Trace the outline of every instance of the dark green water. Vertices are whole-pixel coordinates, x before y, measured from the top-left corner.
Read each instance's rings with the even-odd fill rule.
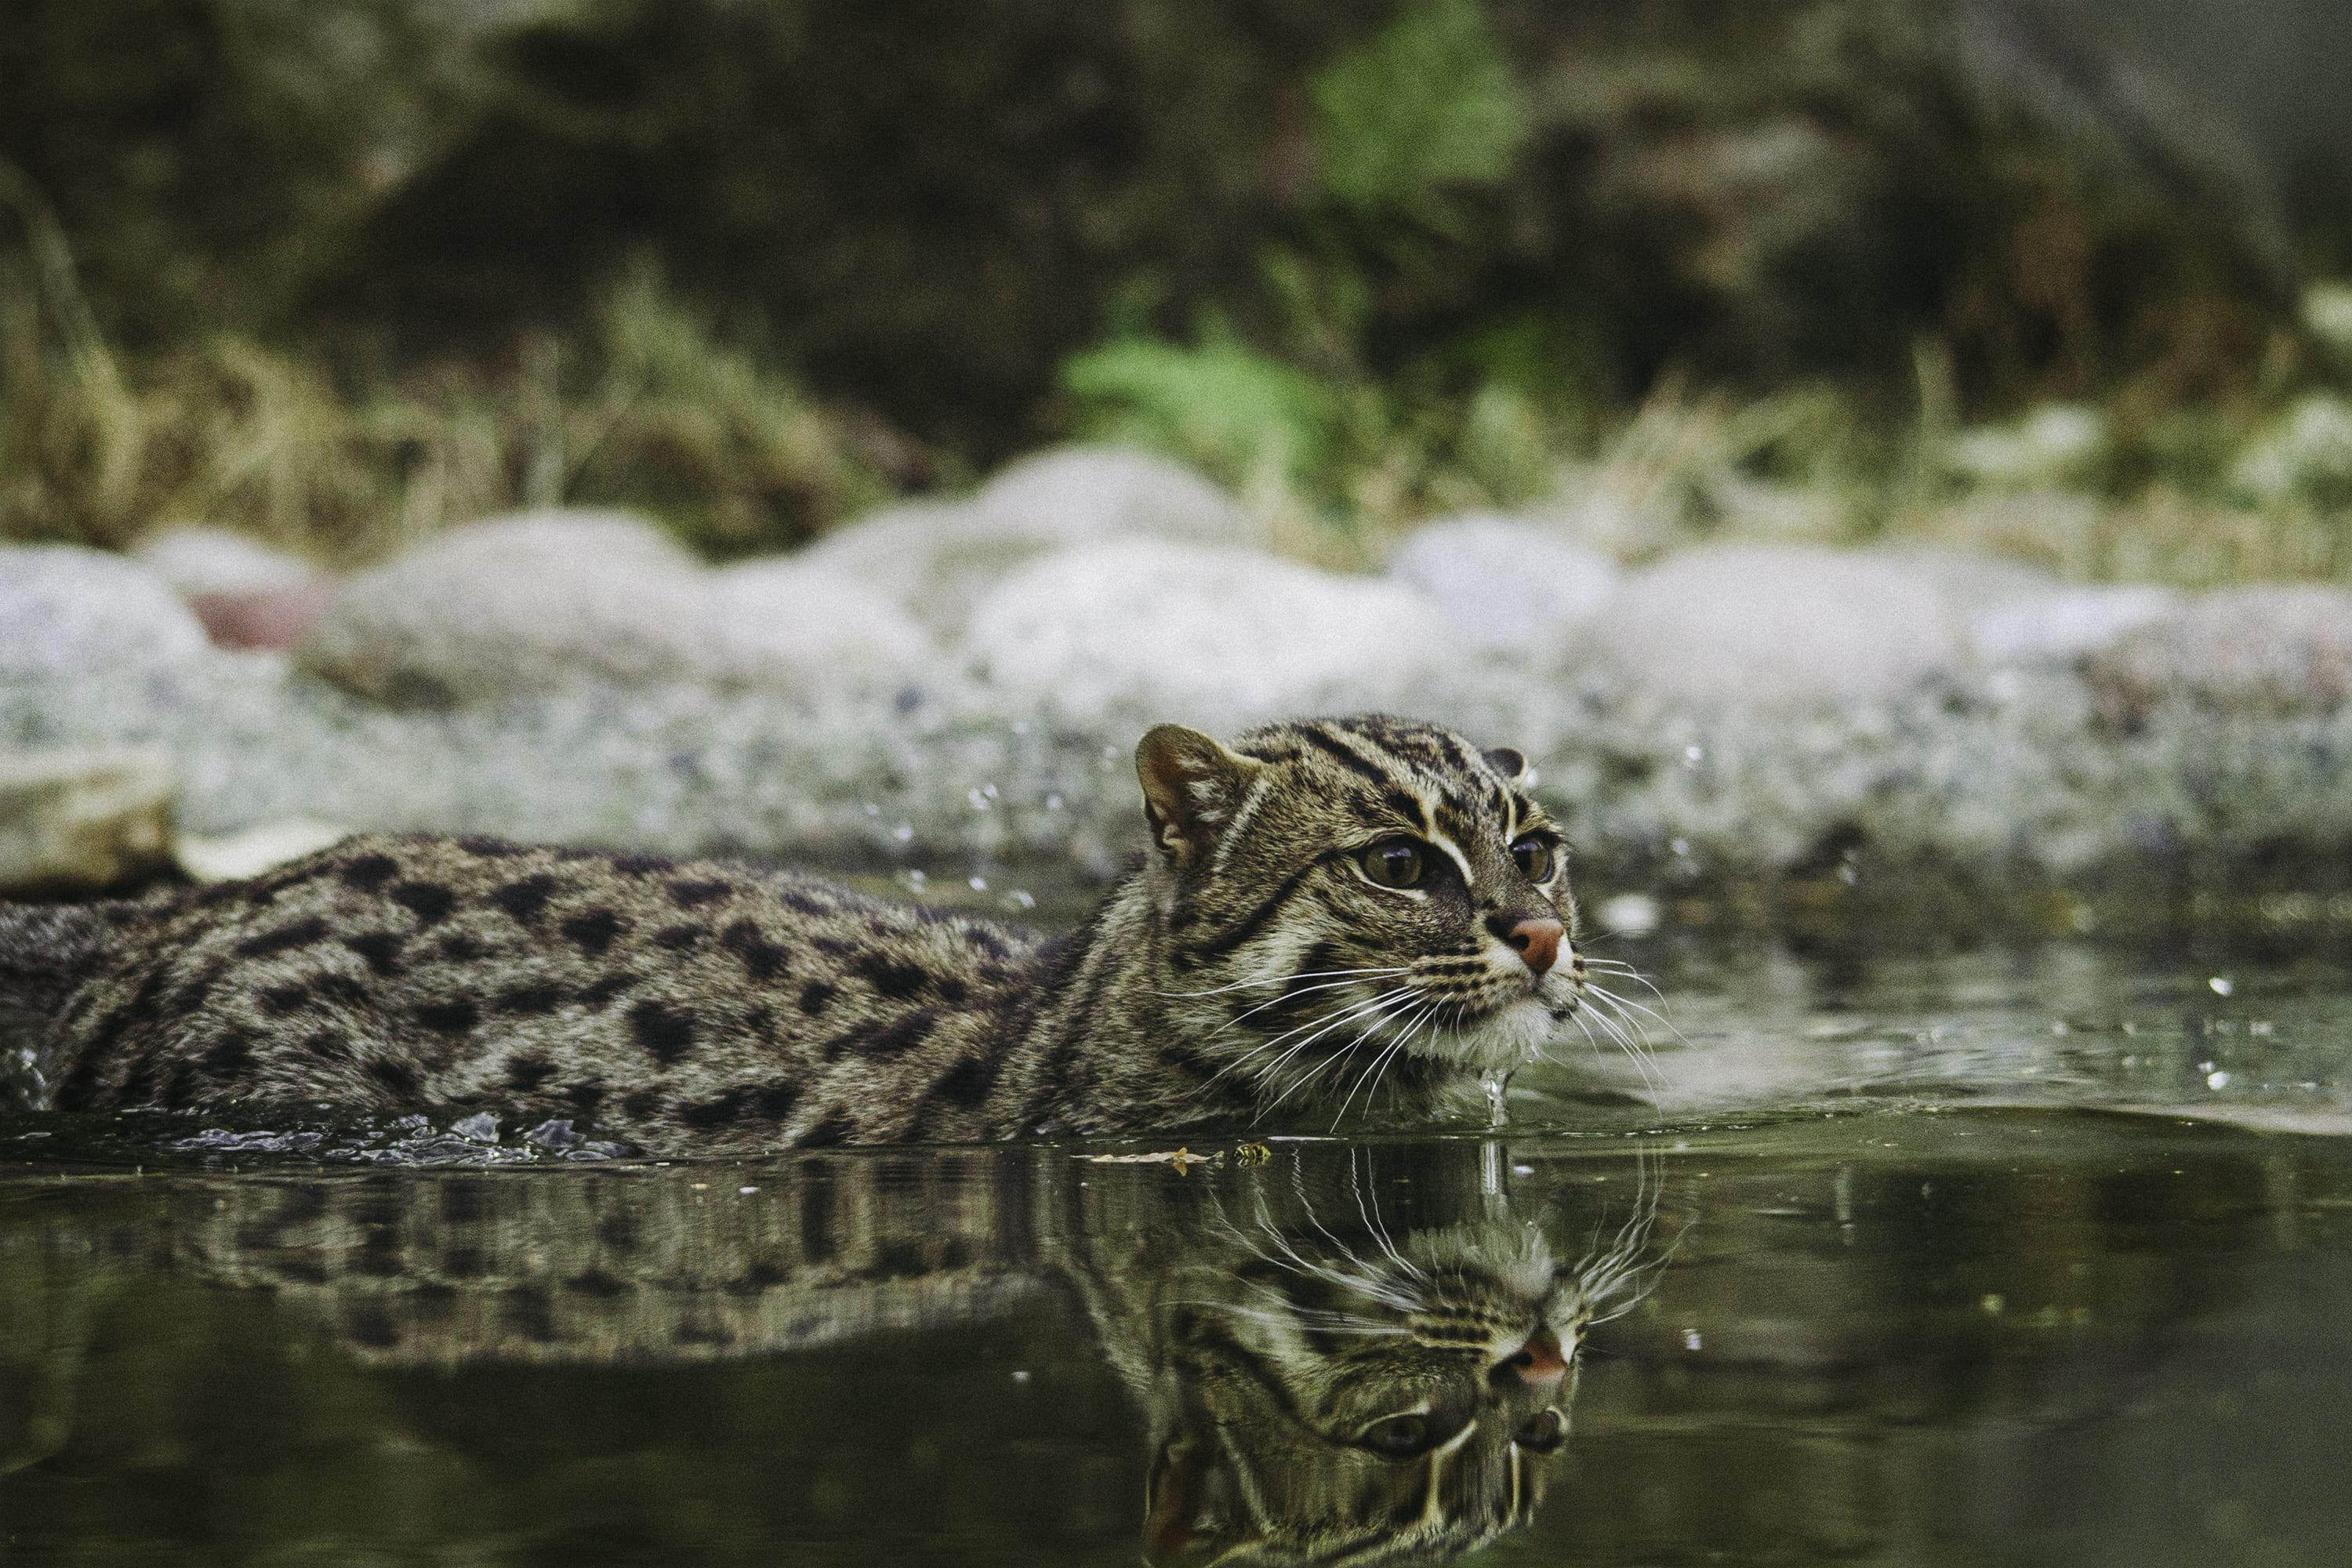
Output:
[[[1096,1160],[1172,1144],[841,1154],[729,1166],[557,1162],[431,1130],[325,1128],[301,1145],[155,1119],[92,1125],[19,1115],[0,1139],[0,1563],[1081,1563],[1432,1560],[1470,1545],[1482,1563],[2342,1563],[2352,1525],[2352,976],[2335,963],[2231,964],[2048,948],[1874,963],[1758,954],[1656,958],[1679,1037],[1653,1028],[1658,1090],[1622,1059],[1583,1055],[1521,1081],[1504,1133],[1194,1145],[1208,1166]],[[1566,1293],[1588,1302],[1574,1397],[1500,1361]],[[1364,1424],[1413,1411],[1444,1452],[1376,1453]],[[1433,1350],[1429,1319],[1482,1310],[1494,1346]]]

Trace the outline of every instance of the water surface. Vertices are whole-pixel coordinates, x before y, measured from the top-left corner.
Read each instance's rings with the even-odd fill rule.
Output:
[[[516,1128],[9,1118],[0,1149],[0,1563],[1067,1563],[1469,1560],[1495,1563],[2340,1563],[2352,1513],[2352,982],[2337,962],[2043,947],[1891,960],[1735,950],[1634,953],[1671,999],[1648,1071],[1582,1040],[1515,1085],[1507,1129],[1391,1137],[1226,1139],[1118,1144],[832,1154],[719,1165],[593,1159],[526,1145]],[[1514,1361],[1559,1313],[1583,1334],[1572,1378]]]

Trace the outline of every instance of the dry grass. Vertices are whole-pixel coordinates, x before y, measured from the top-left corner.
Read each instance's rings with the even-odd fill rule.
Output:
[[[717,556],[791,547],[902,489],[958,477],[952,462],[817,404],[753,346],[725,337],[641,271],[614,284],[579,335],[526,340],[493,363],[448,362],[389,369],[219,336],[126,364],[109,345],[75,283],[74,258],[39,193],[0,163],[0,208],[26,242],[0,255],[0,536],[121,546],[167,522],[225,525],[329,561],[368,560],[452,522],[530,504],[622,505],[648,510]],[[1916,401],[1895,416],[1830,388],[1735,398],[1670,383],[1626,415],[1549,411],[1500,386],[1459,402],[1409,398],[1359,375],[1314,383],[1259,354],[1226,354],[1220,382],[1182,354],[1161,354],[1147,417],[1105,432],[1166,447],[1239,488],[1282,553],[1337,570],[1375,567],[1419,521],[1451,510],[1537,507],[1612,554],[1635,561],[1697,540],[1746,539],[1943,545],[2029,560],[2073,579],[2213,584],[2271,578],[2352,578],[2352,507],[2309,497],[2251,506],[2228,492],[2229,459],[2277,409],[2108,410],[2105,454],[2092,467],[2032,486],[1958,479],[1945,457],[1957,432],[1947,356],[1923,350]],[[1302,400],[1292,440],[1265,437]],[[1316,443],[1319,464],[1297,462],[1300,443]]]
[[[611,289],[577,342],[547,335],[522,342],[499,364],[444,363],[373,374],[238,337],[210,337],[126,368],[118,366],[79,294],[62,237],[31,191],[0,180],[0,203],[13,206],[31,238],[27,260],[0,261],[0,536],[121,546],[163,523],[220,524],[329,560],[370,559],[450,522],[522,505],[625,504],[655,512],[697,546],[718,555],[793,546],[887,494],[885,464],[906,462],[907,449],[822,407],[751,350],[726,341],[643,273]]]

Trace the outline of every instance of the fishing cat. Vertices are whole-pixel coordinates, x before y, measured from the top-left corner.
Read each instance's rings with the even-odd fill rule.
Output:
[[[1400,1116],[1425,1116],[1533,1058],[1587,994],[1560,833],[1526,788],[1524,759],[1420,721],[1371,716],[1265,725],[1226,743],[1171,724],[1145,734],[1136,757],[1152,847],[1078,931],[1052,939],[960,915],[874,901],[810,878],[725,864],[462,838],[363,836],[256,879],[145,901],[0,912],[0,1003],[41,1018],[42,1065],[58,1109],[312,1102],[400,1110],[470,1106],[588,1122],[655,1152],[738,1153],[782,1147],[1168,1129],[1318,1108],[1337,1119],[1380,1096]]]
[[[1259,1169],[1090,1165],[1045,1150],[944,1152],[923,1161],[808,1156],[756,1171],[752,1190],[697,1185],[697,1169],[492,1175],[415,1171],[338,1176],[166,1176],[134,1193],[89,1189],[18,1215],[15,1268],[0,1268],[0,1320],[21,1330],[0,1342],[0,1385],[19,1394],[0,1418],[0,1476],[31,1473],[71,1444],[78,1406],[103,1429],[123,1341],[146,1335],[146,1304],[213,1326],[242,1362],[295,1346],[321,1406],[363,1435],[353,1452],[430,1453],[437,1438],[401,1406],[401,1382],[333,1376],[307,1352],[322,1346],[369,1370],[510,1368],[492,1384],[522,1421],[596,1426],[595,1442],[627,1440],[626,1419],[578,1386],[596,1367],[630,1368],[640,1404],[648,1373],[719,1362],[736,1365],[862,1344],[897,1363],[920,1330],[923,1358],[957,1356],[955,1325],[1012,1316],[1042,1324],[1046,1343],[1092,1342],[1132,1405],[1143,1450],[1145,1553],[1152,1563],[1423,1561],[1450,1557],[1529,1521],[1565,1437],[1587,1333],[1638,1300],[1664,1260],[1648,1244],[1658,1193],[1644,1164],[1627,1207],[1617,1160],[1484,1186],[1491,1144],[1447,1143],[1381,1152],[1294,1145]],[[172,1371],[186,1392],[140,1396],[154,1446],[201,1453],[203,1411],[268,1395],[270,1373],[204,1364]],[[728,1440],[758,1446],[835,1419],[826,1442],[896,1454],[924,1412],[891,1406],[867,1419],[828,1415],[780,1407]],[[452,1497],[450,1533],[499,1531],[489,1498]],[[481,1378],[425,1382],[431,1407]],[[1051,1373],[1081,1411],[1090,1405],[1067,1363]],[[69,1468],[56,1483],[88,1489],[100,1479]],[[956,1436],[992,1451],[986,1426]]]

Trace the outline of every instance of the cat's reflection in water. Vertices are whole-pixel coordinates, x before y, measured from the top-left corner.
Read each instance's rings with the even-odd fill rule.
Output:
[[[48,1234],[47,1301],[0,1302],[16,1322],[93,1321],[102,1300],[182,1280],[262,1294],[308,1338],[332,1338],[343,1356],[374,1366],[656,1366],[785,1355],[890,1331],[929,1331],[1077,1299],[1099,1351],[1139,1406],[1144,1435],[1143,1555],[1153,1564],[1443,1561],[1527,1522],[1542,1500],[1548,1458],[1568,1439],[1579,1356],[1589,1331],[1631,1307],[1652,1283],[1664,1249],[1652,1241],[1658,1185],[1646,1163],[1577,1163],[1512,1178],[1495,1144],[1451,1142],[1370,1151],[1327,1144],[1286,1146],[1260,1168],[1093,1164],[1053,1150],[803,1158],[782,1167],[478,1175],[189,1178],[145,1190],[136,1209],[80,1212]],[[72,1389],[56,1386],[41,1437],[0,1432],[17,1468],[65,1441]],[[47,1364],[63,1369],[71,1347],[49,1345]]]
[[[1245,1216],[1211,1196],[1216,1222],[1201,1228],[1192,1258],[1171,1271],[1150,1365],[1129,1373],[1152,1427],[1144,1544],[1151,1563],[1350,1563],[1440,1561],[1476,1548],[1528,1521],[1543,1497],[1547,1458],[1567,1441],[1581,1346],[1592,1327],[1628,1310],[1645,1290],[1658,1259],[1649,1250],[1657,1194],[1644,1170],[1616,1225],[1593,1230],[1583,1251],[1562,1257],[1557,1225],[1482,1198],[1477,1218],[1395,1230],[1381,1217],[1378,1185],[1351,1162],[1337,1202],[1316,1203],[1304,1183],[1290,1188],[1290,1223],[1277,1223],[1264,1186],[1244,1196]]]

